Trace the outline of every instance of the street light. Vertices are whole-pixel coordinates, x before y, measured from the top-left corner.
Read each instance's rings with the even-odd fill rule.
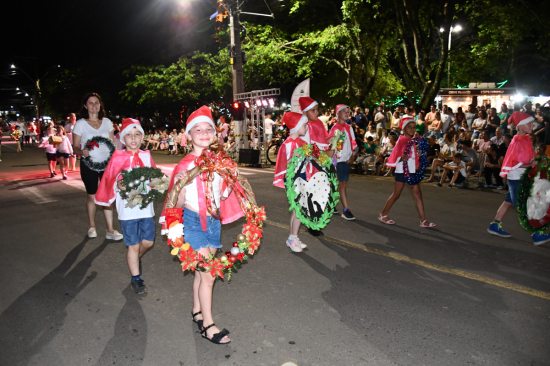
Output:
[[[10,66],[10,74],[15,75],[19,72],[32,82],[33,86],[35,90],[35,103],[36,119],[39,120],[40,116],[40,112],[39,107],[41,99],[42,101],[41,79],[45,78],[53,69],[58,69],[62,67],[59,64],[47,70],[42,76],[35,78],[30,75],[26,71],[12,63]]]
[[[447,70],[447,87],[450,88],[450,66],[451,62],[450,60],[450,56],[452,37],[452,33],[458,33],[462,30],[462,26],[460,24],[456,24],[456,25],[450,27],[450,29],[448,35],[448,49]],[[440,30],[441,33],[445,32],[445,28],[441,27]]]

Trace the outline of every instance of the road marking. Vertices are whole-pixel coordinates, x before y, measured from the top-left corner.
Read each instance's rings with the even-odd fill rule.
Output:
[[[56,202],[57,200],[43,193],[44,192],[36,187],[25,187],[20,189],[19,190],[19,191],[32,201],[37,204],[43,204],[52,202]]]
[[[534,297],[540,298],[546,300],[550,300],[550,293],[534,289],[511,282],[496,279],[459,269],[444,266],[417,259],[392,251],[388,252],[377,248],[373,248],[366,245],[353,242],[324,235],[324,239],[338,245],[360,250],[372,254],[392,259],[401,262],[407,263],[430,270],[444,273],[468,279],[497,287],[506,289]],[[288,230],[290,226],[270,220],[266,220],[266,224]]]

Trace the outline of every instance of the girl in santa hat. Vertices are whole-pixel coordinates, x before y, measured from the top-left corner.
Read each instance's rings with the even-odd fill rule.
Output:
[[[122,128],[119,134],[120,142],[125,146],[124,150],[115,150],[107,165],[95,196],[95,203],[101,206],[110,207],[115,200],[120,225],[123,232],[124,240],[127,250],[127,263],[131,278],[130,282],[133,289],[137,294],[143,294],[145,290],[144,282],[141,276],[141,269],[140,262],[143,255],[153,247],[156,230],[154,219],[155,214],[152,202],[144,208],[139,206],[128,207],[128,201],[120,196],[120,178],[123,171],[138,167],[156,167],[149,150],[139,150],[144,138],[144,131],[139,121],[131,118],[125,118],[122,122]]]
[[[280,188],[285,188],[285,180],[288,162],[293,156],[294,151],[298,148],[306,144],[302,137],[306,135],[308,127],[308,118],[302,114],[294,112],[287,112],[283,115],[282,122],[289,130],[289,135],[279,149],[275,168],[273,185]],[[298,234],[301,224],[294,211],[292,211],[290,222],[290,230],[288,239],[286,240],[286,244],[292,252],[300,252],[307,247],[299,238]]]
[[[400,129],[402,134],[399,138],[396,145],[386,163],[387,166],[395,168],[394,176],[395,176],[394,190],[387,200],[383,210],[379,213],[378,220],[384,224],[391,225],[396,223],[388,215],[392,207],[400,197],[402,191],[407,184],[410,187],[420,220],[420,227],[427,228],[433,228],[437,225],[428,220],[425,213],[423,199],[420,185],[427,163],[427,144],[423,138],[419,137],[413,138],[415,134],[416,124],[413,117],[406,115],[400,119]]]
[[[502,227],[502,220],[511,207],[516,207],[518,196],[521,178],[526,169],[534,162],[535,154],[531,137],[534,119],[531,115],[520,111],[514,111],[507,122],[515,126],[517,133],[513,138],[506,152],[501,168],[500,177],[507,177],[508,191],[503,201],[498,209],[493,220],[487,228],[487,232],[493,235],[505,238],[511,237],[511,234]],[[550,233],[535,232],[531,235],[534,246],[542,245],[550,241]]]
[[[221,224],[233,222],[244,215],[233,191],[241,188],[235,185],[232,190],[218,172],[214,171],[209,174],[192,174],[201,157],[205,157],[209,151],[210,145],[216,142],[216,128],[209,106],[202,106],[188,117],[185,130],[190,151],[178,164],[174,169],[168,191],[169,198],[173,189],[177,194],[175,208],[183,208],[183,226],[185,242],[206,259],[212,257],[221,246]],[[214,323],[212,312],[212,306],[213,288],[216,277],[209,271],[196,270],[194,275],[192,320],[197,324],[202,337],[216,344],[226,344],[230,342],[229,331],[225,329],[220,330]],[[207,179],[212,179],[211,184],[207,184]]]

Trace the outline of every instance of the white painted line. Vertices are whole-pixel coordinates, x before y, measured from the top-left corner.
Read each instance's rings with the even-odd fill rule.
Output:
[[[36,187],[27,187],[25,188],[21,188],[19,191],[22,193],[33,202],[37,204],[41,204],[53,202],[56,202],[57,200],[45,194],[41,190]]]

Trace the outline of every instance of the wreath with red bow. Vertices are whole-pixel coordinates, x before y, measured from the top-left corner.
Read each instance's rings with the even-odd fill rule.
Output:
[[[86,142],[85,147],[89,152],[89,157],[81,157],[81,162],[87,166],[90,169],[97,172],[101,172],[104,171],[107,165],[110,158],[115,151],[115,147],[111,140],[101,136],[95,136]]]
[[[539,232],[544,230],[550,228],[550,157],[542,156],[536,159],[536,165],[526,170],[522,176],[518,193],[518,201],[517,208],[519,220],[522,227],[529,232]]]

